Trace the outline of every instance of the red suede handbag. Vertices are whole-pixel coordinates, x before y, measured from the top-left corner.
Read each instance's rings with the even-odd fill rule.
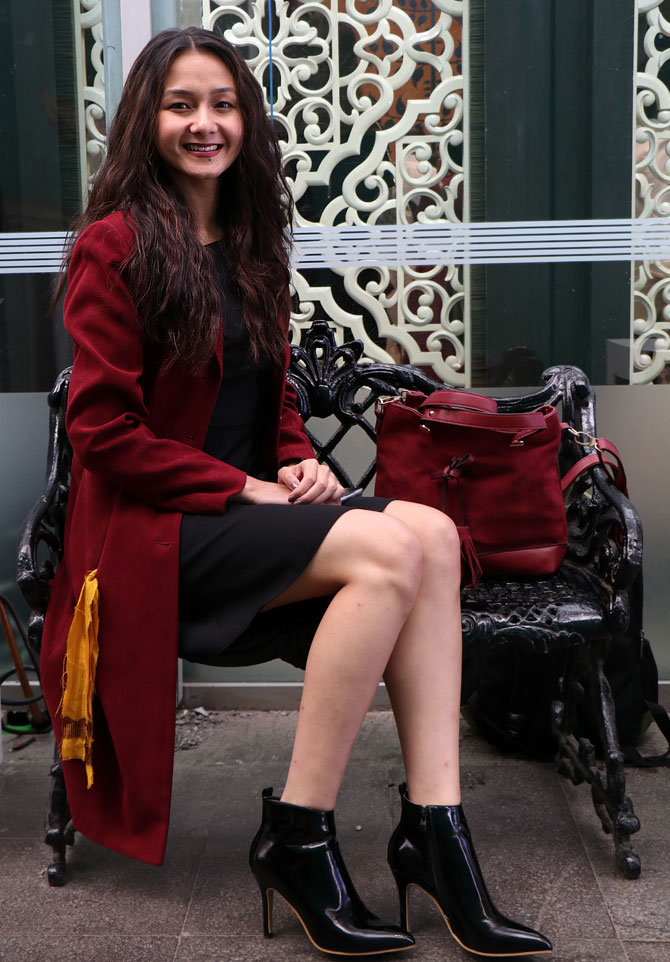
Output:
[[[498,414],[496,400],[467,392],[444,390],[427,395],[408,391],[395,398],[381,398],[377,405],[377,466],[375,494],[426,504],[446,512],[458,526],[464,561],[475,585],[478,575],[522,577],[547,575],[558,569],[567,549],[567,525],[558,460],[562,428],[556,409],[547,405],[528,413]]]

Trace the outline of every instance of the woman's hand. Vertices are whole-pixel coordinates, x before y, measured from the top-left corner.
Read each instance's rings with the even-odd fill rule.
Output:
[[[267,482],[248,475],[243,489],[231,498],[231,500],[259,504],[318,503],[339,504],[344,490],[333,473],[327,465],[322,465],[315,459],[308,459],[297,463],[288,465],[279,469],[277,482]]]
[[[316,503],[339,504],[345,489],[340,484],[331,469],[325,464],[320,464],[316,459],[312,458],[290,465],[286,465],[279,469],[278,476],[279,483],[287,488],[290,494],[288,499],[290,503]]]

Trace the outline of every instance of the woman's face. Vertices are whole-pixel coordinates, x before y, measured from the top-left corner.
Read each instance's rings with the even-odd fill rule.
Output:
[[[156,150],[165,163],[178,186],[193,187],[196,182],[215,180],[231,166],[239,154],[243,138],[243,122],[233,78],[229,70],[214,53],[192,50],[180,55],[174,60],[167,75],[158,114],[155,141]]]

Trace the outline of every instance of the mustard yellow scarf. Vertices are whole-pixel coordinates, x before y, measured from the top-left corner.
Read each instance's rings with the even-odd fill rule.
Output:
[[[96,569],[86,575],[76,607],[68,635],[63,677],[63,694],[59,708],[62,713],[62,735],[61,760],[82,760],[85,765],[88,789],[93,785],[92,749],[93,741],[93,700],[98,652],[98,614],[99,594]]]

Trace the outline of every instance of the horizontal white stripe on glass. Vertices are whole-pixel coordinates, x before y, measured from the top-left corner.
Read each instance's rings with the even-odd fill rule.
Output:
[[[27,232],[25,233],[0,233],[0,273],[51,273],[59,271],[63,255],[64,244],[67,236],[66,232]]]
[[[670,259],[670,218],[637,219],[471,223],[457,224],[442,222],[428,224],[298,227],[294,233],[293,266],[299,269],[379,266],[396,267],[405,264],[415,267],[442,265],[653,260]],[[66,236],[65,232],[0,234],[0,273],[52,273],[59,271]]]

